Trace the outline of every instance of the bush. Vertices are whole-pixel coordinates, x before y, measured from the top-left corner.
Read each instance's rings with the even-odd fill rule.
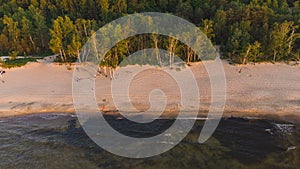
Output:
[[[64,62],[61,57],[56,57],[56,60],[55,58],[54,62],[63,63],[73,63],[77,62],[77,58],[75,57],[67,57],[67,58]]]
[[[18,55],[18,52],[16,51],[13,51],[9,52],[10,59],[12,60],[16,60]]]
[[[19,67],[26,65],[29,62],[37,62],[37,59],[35,58],[21,58],[17,59],[9,59],[4,62],[3,61],[1,66],[4,68],[8,68]]]

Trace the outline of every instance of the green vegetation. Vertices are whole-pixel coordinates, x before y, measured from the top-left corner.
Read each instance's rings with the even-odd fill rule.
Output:
[[[0,64],[1,67],[6,68],[20,67],[25,65],[29,62],[37,62],[37,59],[35,58],[19,58],[17,59],[8,59],[4,61],[1,61]]]
[[[146,12],[150,11],[171,13],[184,18],[190,21],[199,27],[212,41],[216,45],[221,45],[222,52],[223,57],[237,63],[245,64],[249,62],[253,62],[270,61],[274,62],[281,61],[299,61],[300,45],[300,4],[298,0],[152,0],[148,1],[144,0],[139,1],[133,0],[75,0],[1,0],[0,5],[0,55],[9,55],[15,53],[26,55],[38,55],[50,52],[61,55],[60,62],[74,61],[78,57],[81,47],[91,35],[103,25],[119,17],[137,12]],[[124,57],[146,47],[151,47],[155,48],[160,47],[174,52],[181,57],[187,62],[191,62],[200,60],[195,53],[183,44],[169,38],[153,35],[142,35],[127,39],[118,45],[106,56],[110,58],[110,63],[104,63],[114,67]]]

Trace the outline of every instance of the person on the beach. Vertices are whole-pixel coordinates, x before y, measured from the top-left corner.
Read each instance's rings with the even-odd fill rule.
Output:
[[[0,70],[0,75],[2,83],[4,83],[4,80],[3,75],[5,72],[6,71]]]

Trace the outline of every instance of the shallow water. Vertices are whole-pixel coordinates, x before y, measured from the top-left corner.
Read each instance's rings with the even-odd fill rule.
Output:
[[[46,169],[63,168],[106,168],[111,169],[120,168],[156,168],[178,168],[182,169],[186,168],[209,169],[300,169],[300,134],[298,126],[285,125],[285,122],[276,122],[281,125],[276,125],[274,120],[233,118],[223,119],[212,138],[204,144],[199,144],[197,141],[204,121],[197,121],[189,135],[178,145],[170,151],[155,157],[143,159],[130,159],[117,156],[107,152],[100,148],[89,139],[77,123],[76,117],[64,114],[43,114],[39,115],[31,115],[19,117],[0,119],[0,169],[27,168],[41,168]],[[141,130],[137,129],[133,131],[131,125],[128,121],[117,119],[111,116],[107,118],[111,125],[125,134],[135,136],[150,136],[154,133],[164,131],[173,121],[164,119],[158,121],[154,126],[148,128],[150,131]]]

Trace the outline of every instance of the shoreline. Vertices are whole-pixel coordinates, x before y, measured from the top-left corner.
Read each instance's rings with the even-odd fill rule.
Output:
[[[234,114],[222,116],[220,120],[233,119],[242,119],[252,121],[261,120],[265,120],[271,122],[275,124],[291,124],[295,126],[300,126],[300,116],[290,115],[285,116],[285,115],[263,114],[258,115],[254,116],[252,115],[248,116],[244,114],[239,112],[235,112]],[[28,117],[42,117],[44,116],[49,117],[58,116],[56,117],[65,116],[69,116],[73,118],[77,118],[77,116],[76,112],[35,112],[37,113],[32,113],[18,114],[6,116],[0,116],[0,122],[1,124],[2,120]],[[148,119],[148,121],[153,120],[176,120],[174,119],[181,120],[189,120],[204,121],[211,120],[205,116],[199,115],[195,118],[192,118],[188,116],[181,118],[177,118],[173,116],[160,116],[162,117]],[[103,117],[108,118],[114,117],[117,120],[121,120],[125,118],[127,118],[123,116],[119,114],[121,113],[102,113]]]
[[[220,119],[237,118],[253,120],[268,120],[285,122],[300,125],[300,116],[296,114],[274,114],[266,112],[264,113],[258,113],[254,114],[250,112],[229,111],[225,111]],[[77,118],[77,113],[74,111],[36,111],[32,112],[27,112],[15,113],[9,112],[5,113],[1,112],[0,117],[0,119],[15,118],[27,116],[51,115],[68,115],[73,116]],[[128,117],[135,116],[153,119],[153,120],[158,119],[176,119],[177,117],[176,113],[170,112],[166,114],[168,115],[162,115],[158,117],[156,116],[158,115],[150,114],[144,115],[146,114],[133,113],[127,114],[123,112],[107,111],[109,112],[102,112],[100,113],[104,116],[111,116],[116,118],[117,119],[122,119]],[[183,115],[183,119],[189,119],[204,120],[208,120],[207,113],[209,111],[203,111],[198,113],[197,117],[191,117],[190,118],[189,113],[187,113]]]

